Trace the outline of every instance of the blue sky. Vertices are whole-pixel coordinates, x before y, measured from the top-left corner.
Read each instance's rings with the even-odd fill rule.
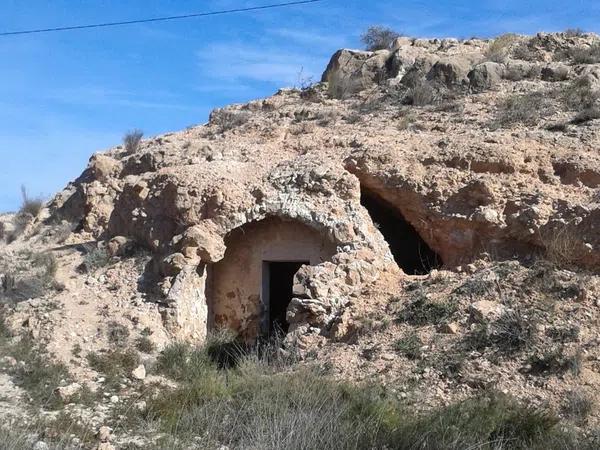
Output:
[[[92,153],[118,144],[125,130],[138,128],[153,135],[204,122],[212,108],[270,95],[280,87],[298,84],[299,73],[317,80],[333,52],[340,47],[360,47],[360,33],[370,24],[384,24],[409,35],[423,37],[446,37],[492,36],[506,32],[531,33],[576,27],[600,32],[600,2],[592,0],[567,2],[558,0],[400,1],[325,0],[316,4],[257,12],[121,27],[0,38],[0,211],[16,210],[20,202],[20,186],[24,183],[32,194],[50,196],[80,174]],[[206,1],[178,0],[1,0],[0,5],[0,31],[135,19],[268,4],[271,0],[228,0]]]

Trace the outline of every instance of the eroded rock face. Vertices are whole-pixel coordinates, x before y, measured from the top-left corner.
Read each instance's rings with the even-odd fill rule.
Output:
[[[311,255],[285,254],[288,260],[311,260],[295,274],[294,297],[286,314],[292,331],[315,327],[324,335],[342,333],[345,306],[361,299],[361,290],[385,273],[399,273],[385,238],[360,202],[362,186],[403,217],[449,269],[469,262],[484,252],[499,257],[529,258],[549,247],[551,241],[567,232],[578,264],[596,269],[600,261],[600,215],[598,141],[597,124],[570,134],[558,135],[543,128],[490,129],[488,125],[499,102],[524,78],[521,88],[556,86],[575,76],[594,81],[594,66],[583,67],[545,64],[541,79],[537,63],[515,59],[515,51],[508,49],[509,60],[502,64],[483,60],[489,41],[415,40],[400,38],[391,49],[373,53],[347,50],[336,52],[320,83],[305,92],[284,89],[272,97],[223,109],[205,125],[143,141],[138,152],[130,156],[119,147],[93,157],[83,175],[55,199],[52,209],[56,217],[76,217],[84,231],[108,242],[111,253],[117,254],[131,242],[152,250],[163,315],[170,331],[177,337],[202,339],[213,322],[233,323],[243,333],[259,323],[261,291],[255,285],[251,291],[236,282],[251,273],[256,282],[257,264],[270,258],[269,236],[245,243],[243,229],[263,223],[284,223],[267,230],[286,242],[285,248],[293,248],[294,236],[285,228],[309,230],[317,244],[327,246]],[[463,93],[460,112],[431,108],[413,109],[419,129],[398,125],[398,105],[389,106],[382,94],[388,87],[408,82],[411,77],[439,83]],[[530,41],[527,49],[544,55],[564,49],[564,38],[541,35]],[[252,269],[244,273],[244,263],[228,264],[228,255],[236,246],[255,245]],[[353,97],[331,95],[331,84],[345,79]],[[220,264],[229,288],[215,295],[215,270]],[[469,85],[477,94],[464,94]],[[367,101],[372,109],[363,112]]]

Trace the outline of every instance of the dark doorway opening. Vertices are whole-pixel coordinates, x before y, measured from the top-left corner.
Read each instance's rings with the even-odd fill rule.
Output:
[[[265,261],[263,264],[263,291],[264,315],[262,325],[263,334],[272,335],[280,332],[287,333],[289,325],[286,319],[286,312],[293,295],[293,278],[302,265],[309,265],[310,261],[279,261],[275,262]]]
[[[366,190],[361,188],[361,205],[366,208],[372,219],[387,242],[394,258],[399,267],[406,273],[412,275],[417,275],[429,273],[433,269],[441,266],[441,260],[438,254],[431,249],[411,224],[407,222],[400,212],[378,196]]]

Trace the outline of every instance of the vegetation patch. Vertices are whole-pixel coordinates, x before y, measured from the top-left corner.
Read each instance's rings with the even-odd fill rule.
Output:
[[[423,343],[416,333],[411,333],[401,338],[396,340],[393,345],[394,350],[411,360],[418,359],[421,357],[421,348],[423,345]]]
[[[574,376],[578,376],[581,371],[583,363],[582,353],[578,351],[571,355],[567,355],[562,347],[557,348],[538,352],[532,355],[528,360],[529,366],[528,373],[535,375],[559,375],[569,372]]]
[[[508,128],[518,124],[531,126],[537,124],[542,116],[548,115],[551,106],[545,93],[541,92],[533,92],[531,93],[514,95],[507,98],[498,106],[497,110],[496,117],[493,123],[493,128]]]
[[[92,352],[87,354],[87,361],[90,367],[101,374],[105,375],[106,379],[106,384],[108,387],[115,388],[121,383],[122,379],[128,377],[133,370],[140,364],[140,359],[138,354],[134,350],[128,349],[126,350],[112,350],[102,353]]]
[[[419,297],[413,301],[402,310],[398,318],[399,321],[408,323],[414,326],[438,325],[449,320],[451,316],[455,313],[457,309],[456,305],[449,303],[433,302],[424,297]]]
[[[511,397],[493,392],[423,414],[416,414],[379,387],[366,385],[356,386],[332,380],[314,368],[306,367],[280,372],[266,360],[253,358],[240,360],[235,368],[220,369],[207,356],[205,351],[182,344],[176,344],[167,348],[160,357],[162,372],[172,376],[181,383],[175,390],[161,393],[150,401],[140,420],[158,425],[166,435],[162,444],[174,448],[182,448],[195,437],[196,443],[202,447],[228,446],[232,448],[290,449],[319,448],[344,449],[378,448],[401,449],[417,448],[432,449],[457,449],[471,448],[494,449],[545,448],[556,449],[587,445],[584,441],[558,425],[558,419],[549,412],[523,406]]]

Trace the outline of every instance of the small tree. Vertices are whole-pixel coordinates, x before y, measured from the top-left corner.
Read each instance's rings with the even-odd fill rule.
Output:
[[[389,28],[381,26],[371,26],[361,35],[361,40],[365,46],[366,50],[371,51],[375,51],[385,49],[389,49],[395,40],[402,35]]]

